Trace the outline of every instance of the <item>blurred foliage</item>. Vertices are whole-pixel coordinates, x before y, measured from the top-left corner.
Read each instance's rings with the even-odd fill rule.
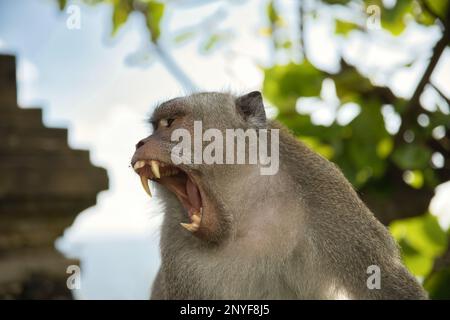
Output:
[[[429,214],[407,219],[394,221],[390,226],[390,230],[394,237],[400,244],[403,250],[403,257],[405,262],[414,274],[423,277],[427,276],[433,269],[434,260],[445,252],[448,243],[447,235],[440,227],[435,217]]]
[[[83,3],[90,5],[94,5],[106,3],[112,5],[113,9],[111,20],[112,20],[112,28],[111,32],[114,37],[117,32],[127,21],[131,13],[138,12],[144,15],[146,24],[150,34],[151,41],[155,43],[157,42],[161,33],[160,28],[165,9],[165,5],[162,1],[152,0],[84,0]],[[66,6],[71,3],[66,0],[57,0],[60,9],[64,10]]]
[[[274,52],[282,52],[290,58],[280,63],[275,59],[272,66],[264,68],[263,95],[278,109],[277,119],[289,127],[298,138],[325,157],[337,163],[365,201],[383,223],[388,224],[393,235],[401,247],[403,260],[412,273],[424,280],[424,285],[432,298],[450,298],[450,268],[448,242],[449,230],[442,230],[435,217],[428,212],[428,206],[437,185],[450,179],[450,117],[448,112],[449,100],[430,83],[430,76],[444,50],[450,43],[450,0],[399,0],[393,1],[371,0],[333,0],[299,1],[297,26],[290,25],[279,9],[281,1],[271,0],[265,2],[268,25],[260,29],[259,35],[271,38]],[[305,45],[306,21],[317,19],[321,10],[332,9],[336,37],[345,45],[353,32],[370,40],[382,33],[385,39],[389,36],[395,42],[411,23],[427,28],[439,28],[442,32],[441,38],[433,49],[428,67],[412,98],[406,99],[396,96],[389,87],[376,84],[342,57],[339,71],[332,73],[317,68],[309,59]],[[161,27],[169,1],[143,0],[84,1],[91,4],[109,3],[113,6],[112,27],[113,35],[124,25],[132,12],[139,12],[144,15],[152,44],[158,44],[164,32]],[[332,81],[339,103],[336,112],[344,109],[350,104],[357,105],[359,110],[355,117],[344,125],[338,123],[337,118],[329,125],[319,125],[312,120],[311,113],[299,112],[298,106],[304,98],[309,97],[321,101],[324,81]],[[447,112],[438,106],[432,111],[423,108],[419,99],[426,86],[434,88],[434,92],[446,102]],[[202,45],[202,52],[209,52],[220,42],[229,38],[229,32],[217,32],[209,26],[202,28],[210,31]],[[383,112],[388,107],[402,122],[396,131],[388,130]],[[172,33],[175,44],[193,39],[198,31],[190,29]],[[405,63],[401,68],[411,68],[415,61]],[[431,161],[437,157],[445,160],[443,164]],[[67,5],[65,1],[59,0],[61,10]],[[293,33],[292,29],[297,29],[299,34]]]
[[[330,74],[312,65],[304,53],[300,62],[294,58],[288,63],[275,64],[265,69],[263,92],[266,98],[277,107],[279,120],[285,124],[305,143],[340,166],[346,176],[359,191],[361,196],[383,222],[390,224],[390,230],[402,249],[403,260],[412,273],[424,280],[424,284],[432,298],[450,298],[450,269],[448,263],[438,270],[435,263],[448,251],[448,232],[442,230],[436,218],[427,212],[434,188],[439,184],[450,179],[450,165],[448,159],[450,155],[450,116],[438,108],[434,111],[425,110],[420,103],[421,91],[409,101],[396,96],[389,88],[376,85],[356,68],[342,59],[340,71]],[[450,42],[448,35],[449,21],[449,1],[430,1],[396,0],[390,8],[380,0],[362,1],[340,0],[316,1],[316,5],[303,15],[299,20],[315,19],[319,11],[326,7],[335,6],[342,10],[353,11],[353,19],[345,20],[334,16],[336,37],[341,37],[344,42],[353,31],[365,37],[372,37],[370,27],[376,27],[376,22],[393,37],[401,35],[412,21],[427,27],[441,27],[443,35],[443,48],[434,48],[433,55],[439,55]],[[332,79],[339,102],[337,112],[347,104],[352,103],[360,106],[358,115],[346,125],[340,125],[336,120],[327,127],[313,123],[311,113],[299,113],[298,105],[304,97],[314,97],[320,100],[323,81],[327,79]],[[277,23],[280,19],[275,1],[269,1],[268,16],[272,30],[267,34],[280,36],[284,29]],[[388,104],[402,121],[400,128],[394,133],[387,131],[383,108]],[[444,166],[432,163],[432,155],[438,152],[445,160]],[[440,125],[444,131],[443,137],[435,137],[432,132]],[[394,215],[382,216],[389,209]],[[365,12],[367,19],[358,19]],[[419,116],[427,121],[418,121]],[[297,28],[303,31],[304,25]],[[275,44],[275,50],[280,50]],[[419,87],[416,91],[424,89]]]

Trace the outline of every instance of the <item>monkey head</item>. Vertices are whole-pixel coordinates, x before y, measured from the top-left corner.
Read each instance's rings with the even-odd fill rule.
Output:
[[[138,142],[131,162],[132,166],[141,179],[142,184],[146,192],[151,196],[150,188],[148,184],[149,180],[156,183],[156,188],[161,191],[162,198],[166,206],[166,215],[172,215],[169,219],[174,219],[192,234],[201,239],[212,243],[216,243],[225,238],[230,231],[230,227],[234,219],[232,210],[227,209],[238,206],[230,203],[237,200],[235,195],[240,182],[255,171],[255,166],[241,165],[238,171],[235,166],[227,164],[208,164],[201,161],[195,161],[196,151],[191,144],[189,148],[193,151],[188,162],[175,163],[173,151],[178,142],[172,139],[174,132],[178,129],[182,129],[196,139],[195,123],[201,123],[202,130],[212,129],[224,135],[227,129],[241,129],[246,130],[250,128],[259,129],[268,127],[262,99],[260,92],[252,92],[239,97],[224,93],[199,93],[184,97],[176,98],[165,102],[157,106],[150,120],[153,127],[153,134]],[[178,202],[180,210],[173,210],[169,205],[174,202]],[[201,141],[202,151],[206,141]],[[176,232],[187,232],[180,229]]]

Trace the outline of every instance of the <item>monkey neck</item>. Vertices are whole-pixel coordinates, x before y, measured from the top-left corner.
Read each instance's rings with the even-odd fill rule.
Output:
[[[290,226],[294,223],[298,226],[294,232],[301,233],[306,208],[312,207],[319,210],[331,212],[336,208],[324,208],[328,204],[322,200],[326,197],[344,199],[342,192],[342,187],[347,188],[348,199],[354,197],[352,188],[342,179],[339,171],[328,161],[310,150],[291,134],[287,129],[275,122],[271,122],[268,129],[279,129],[279,171],[274,175],[261,175],[259,166],[233,166],[227,171],[213,173],[221,179],[213,179],[208,192],[215,209],[204,214],[215,214],[221,228],[226,229],[222,244],[240,239],[242,244],[249,237],[255,240],[250,243],[269,245],[266,239],[270,239],[269,234],[283,232],[283,230],[291,230]],[[185,218],[182,207],[167,220],[166,226],[172,228],[166,234],[173,234],[179,231],[180,218]],[[179,240],[185,242],[192,236],[184,232]],[[191,241],[192,246],[203,242]],[[286,236],[286,241],[293,240]]]
[[[330,190],[343,187],[353,189],[334,164],[311,150],[301,142],[287,129],[276,121],[270,123],[270,129],[279,129],[279,154],[280,162],[279,175],[287,189],[289,187],[291,192],[296,191],[296,199],[299,196],[307,197],[317,193],[319,190],[326,193]]]

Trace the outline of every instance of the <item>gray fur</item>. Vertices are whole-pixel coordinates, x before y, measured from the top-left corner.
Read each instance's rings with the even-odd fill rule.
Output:
[[[159,106],[154,116],[170,109],[181,108],[186,112],[180,125],[191,130],[193,120],[203,120],[203,128],[244,128],[255,127],[280,128],[280,168],[278,174],[271,176],[261,176],[257,167],[241,165],[194,165],[185,168],[201,177],[202,185],[214,210],[208,214],[215,214],[220,227],[206,239],[197,237],[181,227],[180,222],[186,221],[186,216],[176,197],[162,187],[158,187],[158,194],[163,200],[165,212],[160,241],[162,263],[152,289],[152,299],[325,299],[338,298],[338,292],[352,299],[426,299],[426,293],[401,263],[397,246],[386,229],[374,216],[359,198],[350,184],[335,165],[310,150],[276,122],[266,121],[258,110],[255,117],[243,117],[236,103],[237,97],[224,93],[200,93],[177,99]],[[381,289],[369,290],[366,285],[367,277],[367,267],[375,264],[381,268]],[[160,135],[162,151],[167,160],[171,145],[167,135]]]

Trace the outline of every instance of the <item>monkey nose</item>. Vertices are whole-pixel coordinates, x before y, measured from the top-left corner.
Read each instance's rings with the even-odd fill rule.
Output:
[[[143,139],[139,141],[136,145],[136,150],[143,146],[145,144],[146,140],[147,139]]]

